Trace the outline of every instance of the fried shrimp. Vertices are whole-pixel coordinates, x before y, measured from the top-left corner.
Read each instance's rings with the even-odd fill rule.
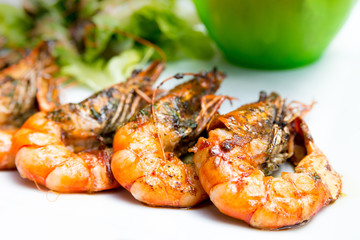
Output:
[[[259,102],[245,105],[232,112],[217,117],[208,125],[209,137],[200,139],[192,150],[195,154],[194,161],[202,185],[218,209],[225,214],[242,220],[254,227],[264,229],[276,229],[290,227],[307,221],[323,207],[337,199],[341,190],[341,178],[331,167],[326,157],[315,145],[307,127],[301,116],[301,111],[286,105],[279,95],[272,93],[269,97],[262,93]],[[279,165],[288,159],[295,165],[294,173],[281,172],[281,177],[274,177],[270,175]]]
[[[146,105],[146,100],[152,93],[152,86],[164,68],[164,63],[154,62],[144,71],[134,71],[132,76],[124,83],[117,84],[93,95],[78,104],[65,104],[48,113],[37,113],[27,120],[21,129],[15,134],[14,149],[16,153],[16,165],[21,176],[41,184],[52,190],[60,192],[95,192],[114,188],[120,186],[113,177],[110,168],[110,162],[112,154],[111,142],[116,128],[121,124],[127,121],[133,114]]]
[[[0,169],[11,169],[15,167],[14,156],[11,151],[12,139],[15,132],[24,122],[31,115],[38,111],[48,111],[53,110],[58,103],[58,81],[51,76],[57,71],[57,67],[54,62],[49,51],[49,45],[44,42],[39,45],[23,59],[0,72],[0,161]]]
[[[213,95],[225,76],[220,72],[215,70],[205,74],[195,75],[194,79],[177,86],[165,96],[143,109],[125,125],[116,132],[113,145],[114,153],[111,166],[115,179],[138,200],[146,204],[153,206],[180,207],[191,207],[207,198],[206,194],[201,186],[194,169],[192,161],[183,161],[179,159],[180,155],[186,153],[189,147],[193,145],[198,137],[203,131],[211,117],[212,117],[226,97]],[[183,75],[179,74],[174,77],[180,79]]]

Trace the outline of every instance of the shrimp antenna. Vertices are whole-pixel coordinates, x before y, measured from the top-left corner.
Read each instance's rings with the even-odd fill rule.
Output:
[[[314,101],[310,104],[305,104],[299,101],[291,101],[288,105],[287,107],[290,111],[294,113],[294,118],[299,117],[297,116],[303,117],[309,113],[312,109],[313,107],[316,103],[316,101]],[[294,111],[297,110],[296,112]],[[294,105],[296,106],[293,106]]]
[[[198,122],[204,122],[200,125],[199,125],[198,129],[202,129],[207,123],[208,122],[198,121],[202,118],[204,118],[203,115],[205,115],[205,118],[212,116],[209,121],[210,123],[215,116],[216,115],[214,115],[220,107],[222,103],[226,100],[229,100],[231,104],[233,99],[234,101],[234,98],[229,96],[223,95],[217,95],[209,94],[211,95],[206,95],[201,98],[201,110],[197,117],[195,121]]]
[[[46,197],[48,201],[53,202],[55,202],[59,197],[60,195],[61,194],[52,190],[48,190],[48,191],[42,189],[39,185],[35,180],[34,176],[31,174],[30,173],[31,179],[34,183],[37,189],[42,192],[45,193],[46,193]],[[57,195],[55,199],[54,200],[50,200],[49,197],[49,193],[53,193]]]
[[[132,39],[137,42],[144,45],[145,46],[152,48],[160,55],[161,61],[165,63],[167,62],[167,58],[165,53],[160,47],[153,43],[145,39],[128,32],[121,30],[116,30],[116,32],[121,34]]]
[[[157,86],[153,92],[152,98],[151,101],[151,108],[153,120],[157,134],[157,137],[160,143],[161,148],[163,156],[163,159],[166,160],[166,157],[163,145],[162,140],[157,127],[157,119],[156,117],[154,105],[155,103],[156,94],[159,88],[166,82],[174,78],[177,79],[181,79],[185,76],[200,76],[199,74],[191,73],[178,73],[174,75],[165,79]]]

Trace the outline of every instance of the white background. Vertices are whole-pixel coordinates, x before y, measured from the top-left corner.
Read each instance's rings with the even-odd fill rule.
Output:
[[[319,62],[303,68],[283,71],[263,71],[243,69],[226,63],[221,57],[209,62],[199,61],[182,61],[169,64],[161,79],[179,72],[197,72],[201,70],[209,70],[215,65],[229,75],[218,92],[239,98],[232,106],[225,103],[221,111],[226,112],[242,104],[257,100],[259,90],[276,91],[289,100],[299,100],[305,103],[317,102],[313,110],[306,118],[315,141],[328,157],[334,168],[342,175],[343,185],[342,197],[333,204],[323,209],[307,224],[299,228],[283,231],[262,231],[251,228],[242,222],[221,214],[209,201],[192,210],[180,209],[152,208],[135,201],[126,190],[120,189],[93,194],[61,194],[57,199],[55,193],[40,192],[32,182],[22,179],[16,171],[0,171],[0,239],[155,239],[276,239],[304,239],[308,238],[335,239],[360,239],[359,222],[360,189],[359,185],[360,153],[360,107],[359,103],[360,79],[360,4],[357,4],[345,25]],[[88,95],[90,91],[75,89],[63,93],[63,99],[77,101]]]

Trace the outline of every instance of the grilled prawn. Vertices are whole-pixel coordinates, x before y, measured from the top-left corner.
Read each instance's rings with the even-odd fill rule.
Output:
[[[94,192],[114,188],[119,186],[113,177],[110,168],[110,162],[112,154],[112,149],[109,145],[118,126],[126,121],[135,113],[146,104],[145,100],[152,92],[152,85],[163,70],[164,64],[159,62],[154,62],[144,71],[140,72],[134,71],[133,75],[124,83],[117,84],[93,95],[77,104],[65,104],[48,113],[38,113],[29,118],[22,127],[15,135],[13,148],[16,153],[16,166],[22,177],[27,178],[43,185],[52,190],[60,192]]]
[[[202,185],[212,201],[220,211],[228,215],[242,220],[257,228],[268,229],[277,229],[302,223],[308,220],[323,207],[337,199],[341,190],[341,177],[334,171],[326,157],[314,143],[307,126],[299,113],[290,105],[286,105],[279,95],[272,93],[269,97],[262,93],[258,102],[242,106],[234,111],[216,118],[208,125],[209,137],[200,139],[192,150],[195,154],[194,161]],[[280,177],[273,177],[269,174],[289,158],[295,166],[294,174],[283,172]]]
[[[215,70],[203,75],[195,75],[195,78],[174,88],[165,96],[143,109],[130,121],[116,132],[113,145],[114,153],[112,159],[111,168],[117,181],[125,188],[138,200],[151,206],[184,207],[190,207],[202,201],[208,197],[201,186],[195,171],[192,161],[183,161],[178,158],[182,154],[187,153],[188,148],[192,146],[205,128],[207,123],[216,112],[225,97],[213,96],[225,76],[220,72]]]
[[[23,59],[0,72],[0,169],[10,169],[15,167],[14,160],[14,156],[11,151],[12,139],[14,133],[24,122],[29,116],[38,111],[48,111],[53,110],[58,102],[58,81],[52,75],[58,70],[49,51],[49,45],[46,43],[41,43]]]

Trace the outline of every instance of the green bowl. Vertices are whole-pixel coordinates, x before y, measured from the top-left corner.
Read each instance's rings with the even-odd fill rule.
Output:
[[[198,13],[210,34],[229,61],[235,64],[247,67],[269,69],[279,69],[299,67],[317,61],[343,24],[356,0],[194,0]]]

